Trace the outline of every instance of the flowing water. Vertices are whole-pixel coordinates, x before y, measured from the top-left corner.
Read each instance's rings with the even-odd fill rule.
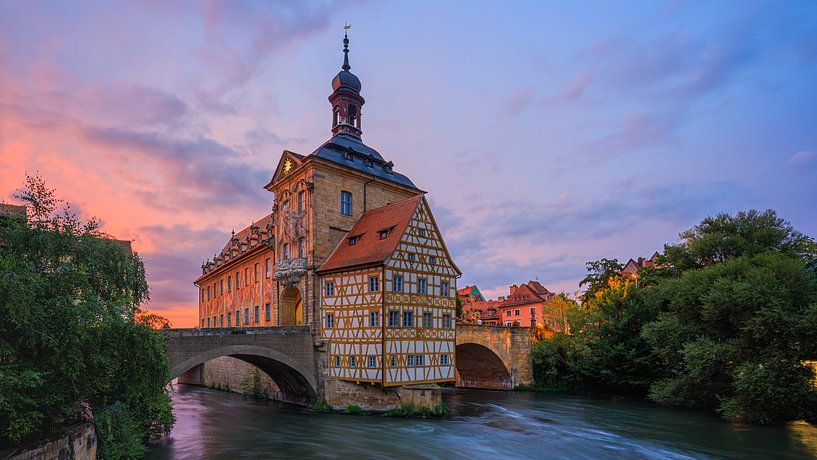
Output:
[[[170,436],[153,447],[150,459],[218,458],[425,458],[429,459],[568,458],[596,459],[643,458],[657,459],[708,458],[817,458],[817,427],[802,422],[776,427],[749,426],[729,424],[715,416],[698,412],[663,409],[631,401],[547,394],[450,389],[445,390],[444,399],[451,415],[445,419],[411,419],[312,413],[308,410],[284,404],[247,400],[236,394],[177,384],[172,395],[177,422]]]

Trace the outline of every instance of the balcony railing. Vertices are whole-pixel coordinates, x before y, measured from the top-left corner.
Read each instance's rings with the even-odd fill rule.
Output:
[[[277,281],[285,285],[289,285],[297,283],[300,277],[306,273],[307,262],[307,258],[296,258],[292,259],[283,259],[276,262],[275,267],[275,272],[274,276]]]

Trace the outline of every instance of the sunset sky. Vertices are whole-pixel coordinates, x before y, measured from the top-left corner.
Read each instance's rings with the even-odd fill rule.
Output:
[[[491,298],[506,293],[507,285],[537,278],[552,290],[576,291],[588,259],[648,256],[707,215],[753,208],[773,208],[806,234],[817,235],[817,1],[637,2],[607,6],[592,2],[169,2],[0,2],[0,198],[10,203],[26,172],[38,173],[84,216],[99,216],[112,236],[129,240],[146,261],[152,300],[147,308],[170,318],[176,328],[195,324],[197,294],[192,282],[200,273],[201,262],[222,247],[229,235],[269,212],[272,196],[264,190],[283,148],[308,155],[330,136],[330,81],[340,68],[343,23],[352,23],[350,65],[363,84],[363,139],[425,191],[455,260],[464,273],[458,285],[477,283]]]

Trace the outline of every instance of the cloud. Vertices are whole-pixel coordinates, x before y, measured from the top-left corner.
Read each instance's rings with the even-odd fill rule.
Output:
[[[802,150],[804,151],[799,151],[792,155],[789,160],[790,164],[799,167],[810,165],[814,162],[817,157],[817,153],[815,151],[807,150]]]

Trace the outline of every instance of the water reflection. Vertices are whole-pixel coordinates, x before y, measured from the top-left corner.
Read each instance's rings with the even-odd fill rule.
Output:
[[[489,458],[812,458],[817,449],[817,428],[801,422],[781,427],[736,426],[725,423],[715,416],[694,412],[667,410],[633,402],[559,395],[465,390],[449,390],[444,397],[452,415],[446,420],[397,419],[377,417],[314,414],[297,407],[242,399],[239,395],[180,385],[174,390],[173,401],[178,421],[170,437],[153,448],[150,458],[165,459],[254,457],[259,458],[418,458],[437,459],[460,458],[476,459]]]

